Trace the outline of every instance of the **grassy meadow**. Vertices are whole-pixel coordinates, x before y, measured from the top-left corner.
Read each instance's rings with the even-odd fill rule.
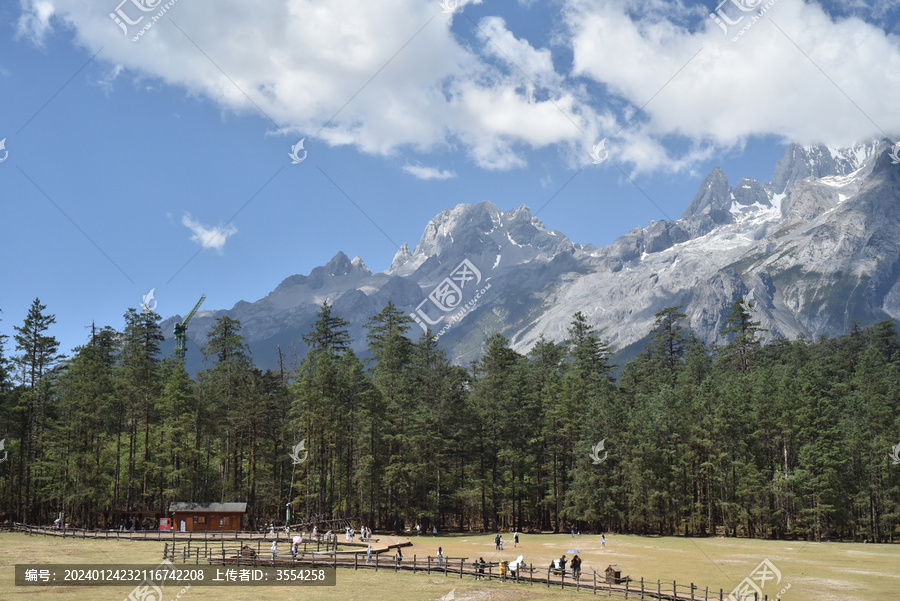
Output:
[[[601,549],[599,536],[541,535],[522,535],[518,548],[513,548],[511,533],[504,536],[505,551],[494,551],[494,535],[464,535],[412,537],[413,546],[404,549],[404,558],[435,556],[440,545],[447,557],[483,558],[487,561],[512,560],[521,554],[538,569],[545,570],[551,560],[574,548],[584,559],[582,580],[591,582],[593,568],[600,572],[609,564],[617,564],[624,574],[638,580],[692,582],[704,589],[730,591],[756,568],[763,559],[768,559],[783,573],[780,585],[769,583],[764,591],[773,599],[788,583],[791,587],[781,599],[788,601],[878,601],[898,598],[900,587],[900,546],[845,543],[818,543],[731,539],[694,539],[624,535],[608,535],[606,549]],[[295,599],[376,601],[437,600],[453,591],[456,600],[523,600],[589,598],[589,593],[549,589],[539,585],[478,581],[434,574],[340,569],[335,587],[282,588],[278,587],[193,587],[183,593],[179,601],[208,600]],[[15,587],[13,566],[18,563],[158,564],[162,555],[163,542],[66,539],[5,533],[0,534],[0,601],[14,599],[96,601],[125,600],[133,587]],[[167,585],[163,601],[172,601],[182,588]]]

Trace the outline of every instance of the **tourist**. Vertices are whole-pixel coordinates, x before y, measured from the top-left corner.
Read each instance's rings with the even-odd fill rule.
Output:
[[[565,555],[562,555],[560,559],[558,564],[559,568],[561,571],[563,576],[565,575],[566,569],[566,562],[567,560]]]
[[[370,544],[367,548],[366,557],[366,564],[370,564],[372,560],[373,548],[374,547]]]
[[[503,551],[503,540],[501,535],[498,535],[498,546],[499,550]]]
[[[514,548],[516,548],[518,544],[519,540],[519,534],[516,530],[514,533]]]
[[[436,537],[438,533],[436,525],[432,529],[434,537],[435,535]]]
[[[572,576],[576,581],[580,579],[580,573],[581,561],[580,557],[576,554],[573,558],[571,562]]]
[[[495,550],[500,550],[500,536],[498,533],[495,537]]]
[[[277,540],[273,541],[271,549],[272,559],[273,563],[275,561],[277,554]]]
[[[439,547],[437,555],[438,563],[438,568],[443,567],[444,556],[443,555],[442,551],[442,547]]]
[[[601,549],[605,549],[606,540],[604,534],[601,534],[601,540],[600,538],[601,545]]]

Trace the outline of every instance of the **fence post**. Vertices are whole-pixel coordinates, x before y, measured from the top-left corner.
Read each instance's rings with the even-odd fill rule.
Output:
[[[641,600],[643,601],[644,599],[644,579],[642,576],[641,581]]]
[[[354,570],[358,570],[358,558],[359,554],[358,553],[354,553]]]
[[[723,601],[723,591],[720,587],[719,600],[719,601]]]
[[[463,571],[464,559],[460,559],[460,579],[462,579]]]
[[[376,573],[378,570],[378,559],[380,554],[375,554],[375,567]]]
[[[431,558],[432,557],[428,556],[427,561],[427,574],[430,574],[431,568]],[[415,563],[415,554],[414,556],[414,565]],[[414,571],[415,573],[415,568]]]
[[[625,599],[628,599],[630,581],[626,578],[625,597]]]
[[[694,583],[692,581],[691,586],[691,600],[694,601],[695,597],[694,587]]]
[[[413,569],[414,575],[416,571],[417,557],[414,553],[413,560]],[[429,557],[429,565],[430,563],[430,555]]]
[[[705,588],[704,601],[708,601],[708,595],[709,591],[708,586]]]
[[[657,599],[661,600],[661,582],[662,581],[658,580],[657,597]]]
[[[675,580],[673,580],[673,598],[677,599],[677,584]]]

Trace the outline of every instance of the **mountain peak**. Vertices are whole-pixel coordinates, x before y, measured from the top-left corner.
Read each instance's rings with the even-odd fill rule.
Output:
[[[398,270],[412,258],[412,253],[409,247],[408,243],[404,243],[398,250],[395,255],[388,271],[392,272]]]
[[[340,251],[324,266],[327,272],[331,275],[338,276],[345,275],[351,271],[353,264],[347,255],[344,252]]]
[[[361,271],[365,273],[372,273],[368,267],[360,256],[356,255],[351,261],[351,265],[358,271]]]
[[[727,174],[717,165],[711,171],[700,185],[696,194],[681,217],[682,220],[689,220],[704,214],[709,214],[715,211],[727,211],[731,204],[730,189]],[[713,219],[717,222],[727,222],[727,217],[723,215],[717,215],[718,219]]]
[[[885,140],[874,139],[866,142],[861,142],[847,148],[838,148],[821,144],[801,146],[795,143],[791,144],[776,164],[771,184],[774,194],[782,194],[796,181],[811,177],[845,176],[851,173],[860,167],[885,144]]]

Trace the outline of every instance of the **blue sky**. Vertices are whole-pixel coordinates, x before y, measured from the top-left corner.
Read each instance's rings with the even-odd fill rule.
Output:
[[[203,292],[209,296],[203,309],[227,309],[240,300],[257,301],[287,276],[307,273],[339,252],[361,256],[373,271],[385,270],[404,241],[414,247],[430,217],[457,204],[490,200],[506,211],[526,203],[546,225],[579,243],[607,244],[634,227],[681,215],[706,173],[719,164],[734,183],[743,175],[766,180],[789,142],[843,145],[900,130],[900,46],[896,3],[729,0],[726,4],[664,1],[448,2],[407,0],[376,4],[358,0],[249,2],[176,0],[142,36],[132,39],[167,4],[158,0],[25,0],[0,4],[0,139],[6,138],[0,164],[0,333],[11,335],[36,296],[57,316],[56,335],[66,352],[85,341],[90,322],[121,328],[122,314],[152,288],[162,317],[186,313]],[[590,149],[605,138],[610,158],[594,166]],[[292,165],[289,151],[303,137],[306,159]],[[723,31],[708,14],[718,10],[736,24]],[[120,30],[110,13],[140,22]],[[771,3],[757,23],[750,17]]]

